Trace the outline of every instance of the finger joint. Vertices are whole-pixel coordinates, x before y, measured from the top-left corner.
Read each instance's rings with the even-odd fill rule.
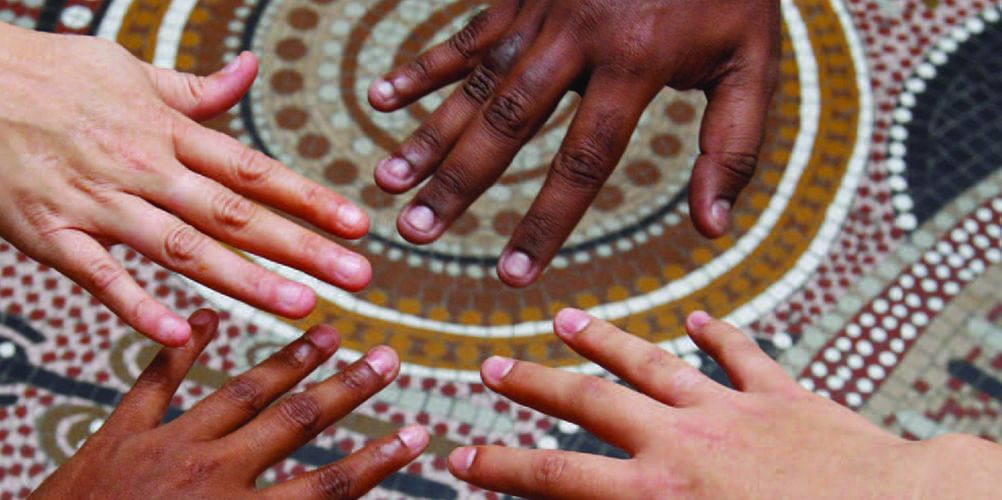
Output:
[[[340,465],[335,464],[319,469],[317,472],[316,480],[314,483],[318,496],[322,498],[338,499],[349,498],[352,482],[351,475]]]
[[[477,106],[483,105],[496,88],[497,74],[493,71],[481,65],[474,70],[463,84],[462,89],[463,93]]]
[[[311,432],[321,416],[321,410],[317,402],[310,396],[304,393],[293,396],[284,401],[279,407],[279,412],[287,424],[294,428],[298,429],[305,433]]]
[[[252,202],[241,196],[231,192],[224,192],[218,195],[214,204],[215,208],[215,220],[224,227],[237,231],[245,229],[253,219],[256,214],[257,208]]]
[[[529,100],[522,92],[514,90],[504,95],[500,95],[493,98],[484,113],[484,120],[489,130],[508,140],[516,140],[524,135],[530,121],[528,116]]]
[[[164,250],[166,258],[172,263],[176,265],[186,264],[194,260],[200,253],[201,248],[206,244],[207,239],[191,226],[184,224],[179,224],[168,232],[164,240]]]

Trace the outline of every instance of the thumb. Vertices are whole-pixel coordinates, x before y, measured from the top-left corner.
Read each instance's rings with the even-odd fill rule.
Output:
[[[701,128],[700,143],[701,152],[695,163],[690,182],[689,199],[691,217],[697,230],[704,235],[712,238],[722,236],[728,228],[731,210],[740,193],[751,180],[756,168],[757,157],[762,140],[766,117],[774,86],[773,78],[757,75],[749,78],[748,72],[737,72],[729,75],[707,93],[708,103]]]
[[[212,118],[232,107],[241,99],[255,79],[258,69],[258,61],[251,52],[243,52],[223,68],[209,76],[205,77],[157,67],[147,64],[145,68],[157,92],[166,104],[196,121],[201,121]]]

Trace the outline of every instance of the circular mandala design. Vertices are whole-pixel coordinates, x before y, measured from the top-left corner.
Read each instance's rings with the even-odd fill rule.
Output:
[[[865,94],[859,90],[861,51],[846,26],[845,11],[824,1],[784,2],[785,25],[781,84],[772,106],[758,174],[735,208],[733,233],[713,242],[699,236],[688,221],[684,187],[694,158],[703,97],[665,90],[647,112],[619,169],[574,236],[539,283],[524,291],[505,288],[494,275],[495,256],[535,194],[577,103],[567,97],[545,130],[531,142],[502,179],[442,241],[424,248],[409,245],[395,235],[393,220],[405,199],[384,195],[371,181],[372,167],[449,93],[445,90],[404,111],[386,115],[374,114],[362,100],[372,78],[455,32],[483,4],[469,1],[366,1],[325,3],[309,0],[205,0],[194,6],[178,42],[177,67],[206,74],[246,47],[263,55],[260,78],[241,107],[210,124],[265,150],[293,168],[365,205],[374,215],[373,234],[352,246],[369,257],[376,272],[369,290],[354,296],[277,265],[274,269],[314,286],[324,298],[313,315],[300,322],[279,322],[199,289],[225,307],[259,319],[260,326],[289,332],[313,322],[332,322],[343,332],[346,347],[360,352],[377,343],[389,343],[404,355],[407,372],[473,378],[479,362],[491,354],[506,354],[553,365],[579,364],[580,360],[552,337],[548,318],[565,306],[583,307],[685,355],[693,346],[675,340],[687,311],[700,307],[745,325],[789,294],[818,263],[846,213],[862,163],[870,118]]]

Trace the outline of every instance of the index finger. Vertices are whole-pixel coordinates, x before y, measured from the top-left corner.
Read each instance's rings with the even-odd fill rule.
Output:
[[[179,160],[189,168],[226,186],[236,192],[291,215],[301,218],[328,232],[344,238],[357,239],[366,234],[369,228],[369,217],[356,205],[325,187],[310,180],[263,154],[220,132],[208,129],[186,119],[179,119],[179,124],[174,134],[175,151]]]

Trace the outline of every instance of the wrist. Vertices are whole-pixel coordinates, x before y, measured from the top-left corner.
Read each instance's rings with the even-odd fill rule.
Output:
[[[913,482],[916,486],[916,498],[986,498],[998,494],[997,478],[1002,477],[1002,446],[977,437],[961,434],[947,434],[935,438],[913,444],[918,451],[919,466],[913,468]]]

